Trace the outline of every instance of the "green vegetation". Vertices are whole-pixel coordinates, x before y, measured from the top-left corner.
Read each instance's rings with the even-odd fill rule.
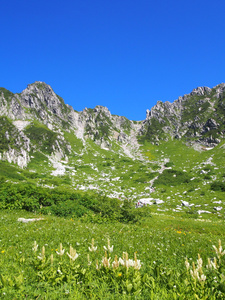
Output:
[[[18,140],[17,142],[18,135],[18,131],[16,128],[8,118],[3,116],[4,117],[0,117],[0,151],[2,152],[9,149],[10,145],[13,148],[19,149],[20,148],[18,144],[19,142]]]
[[[121,202],[117,199],[111,199],[103,195],[94,192],[70,191],[66,189],[62,189],[62,187],[53,189],[37,187],[30,184],[19,184],[13,185],[4,181],[2,177],[2,183],[0,189],[0,209],[7,209],[11,210],[16,209],[25,209],[25,210],[38,212],[44,214],[53,214],[58,216],[75,218],[87,215],[91,216],[96,214],[96,220],[102,218],[105,220],[117,220],[123,222],[137,222],[137,218],[134,213],[135,207],[126,199],[121,207]]]
[[[124,117],[123,118],[123,122],[122,120],[121,127],[123,128],[124,132],[129,134],[131,129],[131,121]]]
[[[89,135],[93,135],[94,141],[103,139],[108,139],[110,132],[110,128],[112,125],[112,123],[108,116],[107,116],[102,112],[100,112],[96,115],[95,116],[94,110],[88,109],[88,110],[91,114],[95,123],[95,129],[93,130],[92,126],[89,124],[87,124],[86,131],[88,134]]]
[[[25,180],[26,178],[27,177],[23,175],[23,170],[21,173],[21,171],[18,167],[13,165],[14,164],[7,163],[9,162],[0,161],[0,177],[3,182],[9,179],[10,177],[10,180],[17,181]]]
[[[225,182],[221,182],[215,181],[217,182],[213,182],[211,185],[211,189],[214,191],[220,191],[225,192]]]
[[[190,181],[190,177],[185,172],[173,170],[169,169],[170,170],[166,170],[161,174],[160,174],[158,178],[155,182],[155,184],[156,186],[161,185],[170,186],[174,186],[179,185],[185,183],[189,183]]]
[[[62,143],[57,133],[50,130],[45,126],[37,122],[33,122],[33,124],[29,125],[24,131],[25,133],[29,138],[32,142],[34,146],[38,147],[38,149],[44,153],[49,154],[59,149],[59,142],[61,147],[62,147],[66,154],[68,154],[68,151],[66,146],[65,143]]]
[[[46,127],[42,125],[32,124],[34,125],[29,125],[25,130],[25,134],[30,138],[34,145],[37,145],[42,152],[45,152],[49,154],[53,151],[53,146],[57,137],[57,133],[55,133],[50,130]]]
[[[218,257],[212,245],[218,246],[219,238],[225,245],[224,224],[224,212],[214,210],[217,201],[223,210],[225,168],[223,162],[225,158],[223,144],[211,150],[199,152],[179,141],[162,142],[157,146],[145,141],[140,148],[147,160],[132,159],[100,148],[91,140],[87,140],[85,146],[71,132],[64,132],[64,136],[71,145],[73,155],[70,156],[70,164],[64,175],[54,176],[50,172],[55,169],[48,162],[46,155],[38,151],[33,151],[31,161],[26,169],[22,170],[5,162],[1,162],[0,169],[1,182],[0,189],[0,265],[1,269],[0,286],[0,295],[4,299],[135,299],[224,299],[224,256]],[[135,201],[147,197],[164,200],[162,204],[135,209]],[[17,221],[20,217],[31,218],[44,218],[42,220],[25,224]],[[146,189],[153,178],[155,189],[150,195]],[[189,202],[192,206],[181,206],[181,200]],[[119,191],[116,198],[109,197],[113,191]],[[208,257],[215,266],[214,257],[216,257],[216,268],[208,263]],[[97,186],[97,192],[86,187]],[[199,214],[199,209],[211,212]],[[199,273],[194,273],[192,261]],[[35,252],[34,241],[39,245]],[[103,246],[107,249],[106,255]],[[84,190],[78,189],[85,186]]]
[[[109,135],[109,129],[110,129],[109,125],[105,125],[102,123],[100,123],[95,134],[94,135],[94,140],[98,140],[105,137],[107,138]]]
[[[11,100],[14,95],[13,93],[6,89],[2,87],[0,89],[0,93],[3,93],[3,95],[7,102],[9,102]]]
[[[51,216],[35,215],[21,210],[12,212],[2,210],[0,214],[0,264],[1,268],[0,287],[0,294],[2,299],[132,299],[202,299],[224,299],[224,254],[223,250],[225,241],[224,230],[224,221],[199,221],[183,218],[154,214],[150,217],[145,216],[139,224],[124,224],[116,222],[98,223],[89,218],[67,219]],[[16,220],[21,217],[30,218],[43,218],[43,220],[27,223],[21,223]],[[191,273],[193,267],[191,262],[195,263],[196,273]],[[223,249],[217,245],[220,238]],[[212,259],[208,261],[208,257]]]
[[[208,108],[210,107],[210,103],[209,102],[204,100],[205,96],[191,96],[193,97],[189,97],[188,101],[186,101],[184,105],[184,109],[182,115],[182,122],[186,122],[193,119],[193,116],[198,116],[198,122],[201,121],[207,120],[208,114]],[[199,111],[201,111],[201,114],[199,114]],[[207,116],[204,114],[207,113]]]
[[[159,138],[160,139],[164,140],[166,136],[162,128],[166,125],[165,124],[160,122],[155,118],[151,118],[150,122],[149,120],[148,122],[145,127],[146,127],[146,133],[142,136],[139,139],[140,142],[143,143],[146,141],[150,141],[157,142]]]

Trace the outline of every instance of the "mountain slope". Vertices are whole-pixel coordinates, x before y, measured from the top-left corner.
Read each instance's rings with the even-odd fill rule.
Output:
[[[179,98],[172,103],[166,102],[165,103],[159,102],[149,111],[148,109],[146,119],[142,124],[142,139],[144,138],[150,141],[158,141],[161,139],[167,140],[172,137],[178,139],[185,139],[189,141],[197,141],[207,146],[215,146],[220,142],[220,138],[224,137],[225,129],[225,84],[223,83],[211,89],[206,87],[200,87],[194,90],[189,94]]]
[[[220,216],[220,210],[214,207],[224,207],[225,165],[224,143],[225,121],[225,84],[221,84],[212,89],[204,87],[198,88],[171,103],[167,102],[158,102],[151,110],[147,110],[146,119],[139,122],[131,121],[124,117],[112,115],[106,107],[97,106],[93,109],[86,108],[81,112],[77,112],[70,106],[65,104],[62,98],[54,93],[50,86],[41,82],[30,84],[21,94],[14,94],[0,87],[0,178],[3,182],[9,180],[13,183],[24,182],[47,188],[54,188],[58,186],[73,190],[94,190],[122,200],[127,198],[133,201],[145,201],[159,204],[154,210],[192,212],[195,216],[199,210],[213,212]],[[150,188],[154,185],[155,189]]]

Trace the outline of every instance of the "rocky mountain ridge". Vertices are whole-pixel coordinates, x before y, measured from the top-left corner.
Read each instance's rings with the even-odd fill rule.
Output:
[[[120,151],[126,156],[133,158],[140,157],[138,150],[140,144],[146,140],[157,145],[161,140],[178,139],[212,148],[219,143],[225,132],[225,84],[223,83],[211,89],[207,87],[200,87],[194,90],[189,94],[179,98],[172,103],[158,101],[156,105],[146,112],[146,119],[139,122],[131,121],[124,117],[112,115],[106,107],[97,106],[93,109],[85,108],[82,112],[78,112],[64,102],[60,96],[56,95],[50,86],[42,82],[34,82],[19,94],[14,94],[4,88],[0,88],[0,159],[15,163],[25,168],[32,158],[32,153],[38,151],[43,154],[49,159],[53,158],[59,161],[63,159],[67,161],[70,155],[75,154],[71,141],[65,136],[68,134],[75,135],[84,145],[89,138],[102,148],[114,151]]]
[[[168,102],[163,103],[159,101],[157,103],[151,110],[147,110],[146,119],[143,121],[141,130],[143,135],[150,140],[157,141],[161,139],[165,139],[174,138],[178,139],[185,138],[191,142],[198,142],[206,146],[216,146],[224,136],[225,130],[225,84],[223,83],[211,89],[207,87],[199,87],[195,89],[189,94],[180,97],[172,103]]]

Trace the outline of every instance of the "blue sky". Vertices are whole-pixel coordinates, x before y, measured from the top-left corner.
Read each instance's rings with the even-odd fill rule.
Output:
[[[64,99],[65,103],[72,105],[75,110],[82,111],[85,107],[92,108],[98,105],[107,106],[112,114],[122,115],[133,120],[145,120],[145,111],[156,104],[158,100],[172,102],[180,96],[189,93],[198,86],[207,86],[212,87],[225,81],[225,0],[219,0],[159,1],[141,0],[63,0],[28,1],[22,0],[2,0],[0,7],[0,26],[1,30],[0,41],[0,85],[15,93],[20,92],[29,84],[35,81],[42,81],[52,86],[53,90]]]

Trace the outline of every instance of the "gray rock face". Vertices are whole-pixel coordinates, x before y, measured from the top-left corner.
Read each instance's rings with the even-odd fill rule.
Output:
[[[146,118],[143,122],[140,131],[140,135],[143,135],[154,142],[161,139],[165,139],[168,137],[180,139],[180,138],[185,137],[189,139],[199,137],[198,142],[202,143],[206,146],[214,146],[218,143],[220,139],[219,137],[225,133],[224,119],[225,115],[225,84],[223,83],[211,89],[207,87],[199,87],[195,89],[189,94],[179,98],[172,103],[158,101],[156,105],[150,110],[146,110]]]
[[[23,106],[36,109],[36,110],[40,110],[46,104],[46,108],[53,113],[58,115],[60,116],[61,114],[62,104],[50,86],[42,82],[37,82],[34,84],[29,84],[27,88],[20,94]]]
[[[192,89],[194,90],[189,94],[192,96],[196,95],[200,96],[210,94],[211,90],[210,88],[206,87],[197,87],[196,89]]]
[[[220,125],[221,124],[217,123],[214,119],[209,118],[206,122],[203,127],[203,129],[202,133],[205,133],[210,131],[214,129],[218,129]]]
[[[44,124],[52,126],[57,125],[62,125],[62,121],[68,122],[68,114],[71,121],[74,118],[70,115],[74,112],[71,106],[66,106],[62,98],[56,95],[50,86],[42,82],[36,82],[33,84],[29,84],[27,88],[20,94],[20,101],[23,107],[24,108],[28,108],[30,113],[31,114],[41,120]]]
[[[16,149],[10,149],[7,151],[2,152],[4,153],[0,153],[0,160],[6,160],[10,163],[12,163],[16,164],[20,167],[22,168],[26,167],[30,160],[30,158],[28,153],[26,150],[22,149],[19,151],[14,150]]]

